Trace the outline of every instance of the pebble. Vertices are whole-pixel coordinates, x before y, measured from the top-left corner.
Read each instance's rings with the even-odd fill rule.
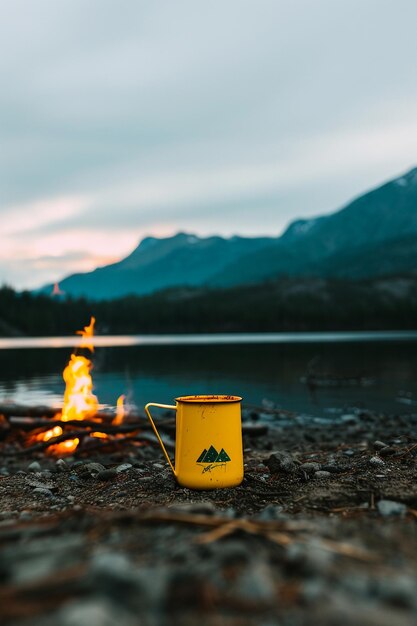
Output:
[[[385,465],[385,462],[381,458],[377,456],[374,456],[369,459],[369,464],[374,467],[381,467]]]
[[[127,615],[122,608],[111,603],[106,599],[94,598],[92,599],[80,600],[65,604],[56,615],[56,619],[55,623],[61,626],[82,626],[87,624],[91,626],[133,626],[138,623],[135,617]]]
[[[52,498],[54,497],[52,492],[50,489],[42,487],[36,487],[33,491],[33,493],[38,495],[43,496],[50,498]]]
[[[32,519],[32,515],[30,511],[24,510],[20,512],[19,517],[22,520],[28,520]]]
[[[206,502],[175,502],[168,506],[169,510],[178,511],[178,512],[194,514],[214,515],[217,511],[217,509],[213,502],[208,501]]]
[[[358,417],[354,414],[344,414],[346,415],[342,415],[340,419],[343,423],[348,424],[356,424],[358,421]]]
[[[276,589],[271,571],[268,565],[260,560],[256,560],[247,567],[243,569],[237,581],[236,588],[236,595],[243,599],[258,603],[258,605],[272,606],[276,598]]]
[[[56,467],[58,471],[63,472],[69,471],[69,466],[65,461],[64,459],[58,459],[56,462]]]
[[[334,555],[323,547],[318,539],[315,539],[306,544],[296,542],[289,545],[286,550],[286,559],[291,568],[303,576],[312,577],[312,575],[321,576],[326,576],[334,559]]]
[[[314,462],[306,462],[301,465],[299,469],[302,470],[308,474],[313,474],[316,472],[321,470],[321,466],[320,463]]]
[[[316,471],[314,475],[314,478],[319,478],[317,479],[324,478],[328,478],[332,476],[331,472],[320,470],[321,471]]]
[[[27,469],[31,472],[40,472],[42,468],[41,467],[40,463],[36,461],[34,461],[28,465]]]
[[[37,479],[36,478],[32,479],[28,477],[25,482],[30,486],[34,488],[40,488],[44,489],[53,490],[55,487],[53,483]]]
[[[383,448],[379,451],[380,456],[387,456],[394,455],[397,451],[396,447],[388,446]]]
[[[284,510],[283,506],[279,505],[268,504],[257,516],[257,519],[264,521],[273,521],[285,517]]]
[[[124,463],[116,467],[116,471],[117,473],[121,473],[125,472],[129,470],[133,467],[132,464],[128,463]]]
[[[377,504],[377,508],[379,513],[384,517],[393,516],[402,516],[406,514],[407,510],[407,506],[404,504],[399,502],[388,500],[380,500]]]
[[[109,469],[104,469],[96,474],[95,478],[97,479],[95,480],[106,481],[111,480],[117,476],[117,470],[113,468]]]
[[[105,468],[102,464],[94,462],[90,462],[80,466],[77,468],[81,476],[82,475],[89,475],[94,477],[95,476],[99,473],[106,469]]]
[[[243,435],[247,435],[249,437],[259,437],[268,434],[269,429],[268,425],[264,424],[256,423],[251,423],[247,424],[244,424],[242,428]]]
[[[379,580],[376,587],[376,594],[386,602],[394,606],[401,607],[405,609],[414,609],[417,607],[416,586],[416,582],[414,577],[405,575],[401,575],[397,577],[390,576],[389,578]]]
[[[264,463],[269,469],[271,474],[279,473],[281,472],[289,474],[294,472],[296,470],[296,466],[293,458],[291,454],[287,452],[283,451],[277,451],[270,456]]]
[[[377,440],[373,442],[373,446],[375,450],[380,450],[388,446],[387,444],[379,440]]]

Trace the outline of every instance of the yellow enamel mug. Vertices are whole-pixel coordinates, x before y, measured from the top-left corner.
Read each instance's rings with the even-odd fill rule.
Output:
[[[146,412],[166,458],[179,484],[192,489],[211,489],[238,486],[243,481],[243,458],[241,412],[241,398],[237,396],[217,395],[197,395],[176,398],[176,405],[168,405],[156,403],[148,403],[145,407]],[[150,406],[176,410],[176,434],[175,467],[171,461],[149,411]]]

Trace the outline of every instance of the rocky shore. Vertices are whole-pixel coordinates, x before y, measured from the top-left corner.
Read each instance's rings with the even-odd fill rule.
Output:
[[[406,626],[417,622],[417,530],[417,415],[391,416],[353,409],[326,419],[282,413],[267,405],[262,409],[244,411],[245,480],[239,488],[206,492],[193,491],[177,486],[158,448],[149,445],[125,452],[97,453],[58,459],[39,451],[29,458],[6,456],[0,469],[0,620],[9,626],[136,626],[213,626],[290,626],[317,625]]]

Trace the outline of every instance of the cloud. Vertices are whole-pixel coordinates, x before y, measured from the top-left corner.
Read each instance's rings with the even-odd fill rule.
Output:
[[[279,233],[292,218],[336,209],[350,197],[416,164],[417,154],[416,112],[417,94],[415,76],[417,6],[414,0],[398,0],[397,4],[378,0],[299,0],[293,3],[276,0],[213,0],[209,4],[191,0],[122,1],[40,0],[3,0],[0,37],[7,54],[0,55],[0,192],[0,276],[21,285],[32,283],[35,274],[44,280],[33,260],[50,252],[63,262],[51,266],[48,280],[80,267],[68,255],[73,251],[93,263],[103,257],[127,254],[143,233],[168,233],[181,229],[229,234],[238,228],[241,233]]]

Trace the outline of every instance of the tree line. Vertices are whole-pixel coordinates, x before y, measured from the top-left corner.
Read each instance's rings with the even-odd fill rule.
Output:
[[[58,297],[17,291],[5,286],[0,289],[0,336],[71,335],[86,324],[92,314],[97,318],[97,330],[103,334],[142,333],[183,333],[352,330],[413,329],[417,325],[417,277],[411,277],[409,288],[406,292],[393,288],[401,283],[402,278],[389,278],[392,289],[381,288],[381,280],[357,281],[282,278],[259,285],[249,285],[223,289],[175,288],[144,296],[129,296],[109,301],[90,301],[84,298]]]

